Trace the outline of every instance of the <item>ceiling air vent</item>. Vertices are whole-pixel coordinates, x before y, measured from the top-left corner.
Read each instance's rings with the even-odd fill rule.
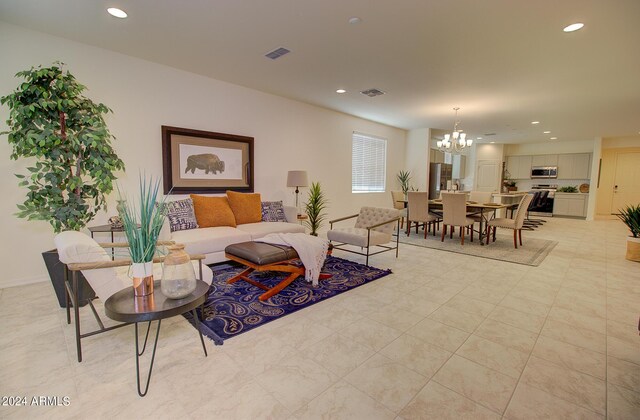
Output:
[[[365,95],[370,97],[374,97],[379,96],[384,94],[386,93],[376,88],[372,88],[359,92]]]
[[[276,49],[264,55],[266,57],[274,60],[290,52],[291,51],[283,47],[280,47]]]

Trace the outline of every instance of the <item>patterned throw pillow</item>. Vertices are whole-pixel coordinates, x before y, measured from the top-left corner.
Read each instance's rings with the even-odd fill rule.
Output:
[[[287,222],[283,207],[282,201],[268,201],[261,203],[262,213],[262,222]]]
[[[184,199],[175,201],[167,202],[165,204],[171,232],[198,228],[198,224],[195,215],[193,202],[191,198]]]

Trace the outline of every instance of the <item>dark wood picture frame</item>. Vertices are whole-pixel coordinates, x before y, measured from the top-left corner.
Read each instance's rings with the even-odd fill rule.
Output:
[[[223,193],[228,190],[243,192],[254,192],[253,165],[253,148],[254,138],[236,135],[168,126],[162,126],[163,181],[165,194],[212,193]]]

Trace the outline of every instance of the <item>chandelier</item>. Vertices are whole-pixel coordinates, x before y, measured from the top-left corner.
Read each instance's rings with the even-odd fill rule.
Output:
[[[466,134],[462,130],[458,128],[460,123],[458,119],[458,115],[459,106],[454,108],[455,114],[455,118],[454,127],[452,133],[445,134],[444,139],[437,141],[437,146],[440,151],[448,153],[459,154],[464,149],[471,146],[474,140],[466,139]]]

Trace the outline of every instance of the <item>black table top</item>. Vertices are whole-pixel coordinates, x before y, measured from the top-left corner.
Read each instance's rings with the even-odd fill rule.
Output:
[[[154,281],[154,294],[144,297],[134,297],[133,291],[133,287],[129,287],[120,291],[109,297],[106,301],[104,306],[106,315],[113,320],[124,322],[143,322],[167,318],[185,313],[201,305],[205,300],[209,285],[198,279],[195,291],[186,297],[181,299],[172,299],[168,298],[161,293],[160,280]]]

